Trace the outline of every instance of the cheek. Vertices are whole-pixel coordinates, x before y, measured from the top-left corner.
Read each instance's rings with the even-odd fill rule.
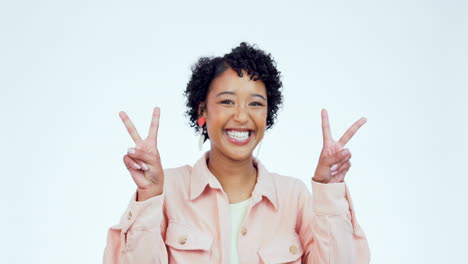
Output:
[[[268,114],[268,110],[265,108],[263,111],[261,111],[262,120],[264,120],[265,124],[267,119]]]
[[[255,115],[255,122],[257,126],[258,127],[266,127],[267,121],[267,111],[261,111]]]
[[[224,127],[226,122],[228,119],[226,112],[227,111],[222,111],[222,108],[218,107],[213,107],[209,109],[211,110],[210,111],[206,116],[206,120],[208,132],[212,132],[210,137],[217,137],[218,131]]]

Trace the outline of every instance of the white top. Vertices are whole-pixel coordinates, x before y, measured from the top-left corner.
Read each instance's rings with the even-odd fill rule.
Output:
[[[250,198],[244,201],[234,204],[230,204],[230,217],[231,239],[231,245],[230,264],[239,264],[238,247],[238,238],[240,231],[241,225],[246,212],[247,205]]]

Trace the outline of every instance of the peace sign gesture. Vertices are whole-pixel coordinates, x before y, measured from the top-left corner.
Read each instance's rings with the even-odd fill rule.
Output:
[[[351,126],[337,142],[332,138],[327,110],[323,108],[321,112],[322,122],[323,146],[313,180],[322,183],[337,183],[344,182],[344,178],[351,165],[350,161],[351,155],[349,149],[342,149],[345,145],[353,136],[357,131],[367,120],[366,118],[362,117]]]
[[[131,175],[138,188],[138,201],[145,200],[162,193],[164,181],[164,172],[162,167],[159,153],[157,147],[157,137],[159,125],[160,113],[159,107],[154,107],[152,118],[148,136],[143,140],[130,119],[124,111],[119,112],[119,116],[122,120],[136,146],[135,148],[129,148],[127,153],[123,158],[124,163]]]

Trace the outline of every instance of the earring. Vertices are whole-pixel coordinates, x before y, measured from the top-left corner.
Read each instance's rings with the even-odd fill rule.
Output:
[[[202,151],[204,140],[205,142],[205,137],[203,133],[204,131],[204,125],[206,121],[207,120],[203,117],[199,117],[197,120],[198,125],[200,126],[200,130],[199,145],[199,150]]]

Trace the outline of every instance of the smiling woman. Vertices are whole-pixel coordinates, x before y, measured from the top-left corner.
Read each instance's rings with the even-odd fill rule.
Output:
[[[247,160],[247,164],[252,164],[252,159],[248,160],[256,146],[263,138],[266,127],[267,111],[267,100],[262,98],[266,98],[266,89],[263,81],[253,81],[245,74],[240,78],[233,69],[229,68],[226,71],[212,82],[207,98],[203,104],[201,117],[206,119],[206,126],[211,144],[210,157],[217,157],[223,156],[232,160]]]
[[[252,153],[276,119],[276,113],[282,103],[280,74],[271,55],[244,42],[222,57],[201,57],[192,69],[192,75],[185,92],[190,123],[201,136],[202,142],[209,139],[211,148],[193,166],[187,165],[175,168],[163,168],[157,147],[157,139],[160,111],[158,107],[154,109],[148,137],[142,140],[133,124],[124,111],[119,114],[135,144],[124,157],[124,162],[137,186],[126,211],[118,224],[109,228],[107,243],[104,253],[104,263],[314,263],[370,263],[370,254],[366,236],[357,222],[354,207],[344,178],[350,167],[351,152],[343,147],[366,121],[363,117],[354,123],[337,142],[333,140],[326,110],[322,109],[323,146],[314,176],[311,180],[313,192],[312,196],[302,181],[295,178],[270,172]]]

